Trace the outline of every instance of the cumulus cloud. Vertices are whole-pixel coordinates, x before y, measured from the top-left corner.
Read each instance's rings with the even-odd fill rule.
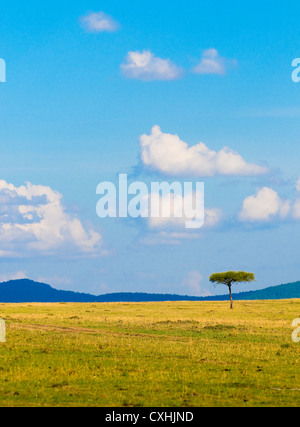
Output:
[[[131,79],[136,79],[148,81],[155,80],[174,80],[180,78],[182,74],[182,69],[175,65],[168,59],[164,59],[157,57],[149,50],[146,50],[141,52],[137,51],[133,52],[128,52],[125,62],[121,65],[121,69],[125,77]]]
[[[200,191],[198,195],[192,191],[184,194],[182,193],[173,193],[169,194],[151,193],[149,196],[149,201],[151,213],[156,212],[155,216],[150,216],[148,220],[149,226],[155,228],[159,227],[192,228],[200,228],[203,226],[204,216],[204,196],[203,191]]]
[[[202,55],[201,61],[195,68],[194,66],[193,72],[197,74],[211,74],[222,75],[226,74],[227,67],[234,65],[237,63],[235,60],[229,60],[220,56],[217,50],[213,48],[204,51]]]
[[[251,222],[260,221],[269,221],[277,217],[282,219],[287,217],[290,212],[291,204],[289,200],[284,200],[280,198],[277,192],[268,187],[264,187],[255,194],[251,196],[246,198],[243,203],[242,209],[239,215],[239,219],[242,221],[247,221]]]
[[[294,204],[293,207],[292,215],[294,219],[300,219],[300,199],[297,199]]]
[[[220,222],[223,216],[223,213],[221,209],[217,208],[213,208],[209,209],[205,209],[205,216],[204,223],[204,227],[213,227],[217,226]]]
[[[67,290],[68,288],[72,289],[73,281],[69,277],[65,277],[57,275],[52,275],[54,276],[39,276],[34,280],[38,282],[47,284],[57,289]]]
[[[203,278],[201,274],[197,271],[189,271],[187,275],[182,284],[183,284],[184,288],[189,291],[189,293],[193,296],[205,297],[213,295],[211,293],[202,287],[201,282]]]
[[[120,26],[118,22],[115,21],[112,17],[108,15],[103,12],[92,12],[80,18],[81,26],[88,32],[92,32],[96,33],[103,32],[114,32],[118,30]]]
[[[203,227],[212,227],[218,224],[222,216],[222,211],[219,209],[207,209],[204,205],[204,185],[201,183],[196,183],[196,189],[194,190],[192,182],[182,184],[179,182],[174,182],[170,184],[166,182],[160,183],[152,183],[150,193],[140,196],[138,200],[140,208],[136,211],[131,211],[132,215],[140,216],[147,219],[149,228],[200,229]]]
[[[140,137],[141,160],[145,166],[163,173],[174,176],[182,175],[187,176],[196,176],[198,177],[220,175],[239,175],[243,176],[250,175],[260,175],[268,172],[268,168],[252,164],[247,163],[240,154],[226,147],[217,152],[210,149],[202,142],[194,146],[190,147],[176,135],[168,134],[162,132],[159,126],[153,126],[150,136],[145,134]]]
[[[292,213],[292,217],[295,219],[300,219],[300,201],[299,197],[296,197],[296,199],[293,205]],[[298,193],[300,192],[300,176],[297,181],[295,186]]]
[[[170,216],[166,217],[160,216],[156,218],[152,217],[149,217],[148,224],[150,228],[173,228],[180,229],[187,228],[187,222],[196,218],[201,222],[202,210],[204,209],[204,218],[203,227],[207,228],[216,226],[220,221],[222,217],[222,210],[215,208],[209,209],[200,208],[193,218],[187,216],[183,214],[181,217],[176,217],[175,212],[179,213],[184,205],[185,203],[185,198],[193,198],[193,195],[189,194],[189,195],[183,197],[179,196],[173,198],[173,202],[171,205],[171,211]],[[169,205],[169,201],[165,198],[159,196],[158,203],[160,206]],[[192,201],[191,204],[195,205],[195,201]],[[193,227],[190,227],[191,230]]]
[[[4,274],[0,275],[0,282],[7,282],[12,280],[27,279],[28,277],[27,273],[24,271],[19,271],[8,274]]]
[[[62,200],[62,195],[58,192],[53,190],[49,187],[40,185],[34,185],[30,183],[19,187],[2,180],[0,182],[0,256],[11,256],[24,257],[28,256],[32,253],[41,254],[55,254],[60,248],[66,256],[73,254],[94,254],[99,251],[101,244],[101,235],[92,229],[86,230],[79,219],[75,216],[66,212]]]
[[[255,194],[248,197],[244,200],[242,208],[239,214],[240,221],[247,222],[264,222],[287,219],[300,220],[300,199],[298,194],[292,199],[284,199],[280,197],[276,191],[268,187],[264,187],[256,192]],[[299,178],[295,186],[298,193],[300,190],[300,180]]]
[[[141,243],[147,245],[178,245],[187,240],[194,240],[203,237],[202,231],[215,227],[220,223],[223,216],[222,210],[215,208],[205,208],[202,204],[198,205],[195,200],[195,193],[189,193],[182,196],[178,195],[171,195],[170,199],[161,195],[157,195],[153,200],[155,207],[159,209],[160,213],[159,217],[149,217],[147,220],[148,228],[145,236],[141,239]],[[184,207],[187,201],[187,205],[192,205],[195,213],[194,217],[188,216],[184,214]],[[171,213],[167,216],[163,216],[162,212],[165,209]],[[203,209],[204,211],[204,222],[203,219]],[[192,223],[188,223],[192,220]]]

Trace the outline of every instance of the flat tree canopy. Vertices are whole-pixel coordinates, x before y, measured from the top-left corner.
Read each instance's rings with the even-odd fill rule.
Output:
[[[229,286],[233,283],[250,282],[254,280],[255,280],[255,275],[252,273],[245,272],[241,271],[237,272],[233,271],[227,271],[229,272],[221,273],[216,273],[211,275],[210,277],[210,281],[214,283],[221,284],[223,284]]]
[[[228,272],[212,274],[209,279],[212,283],[222,284],[227,285],[229,289],[229,293],[231,304],[230,308],[232,309],[233,307],[233,303],[231,289],[232,284],[235,283],[250,282],[255,280],[255,275],[252,273],[250,273],[242,271],[237,272],[233,271],[228,271]]]

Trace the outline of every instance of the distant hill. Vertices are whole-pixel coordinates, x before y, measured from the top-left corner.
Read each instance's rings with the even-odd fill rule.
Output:
[[[195,297],[178,295],[137,293],[118,293],[95,296],[90,294],[80,293],[69,291],[56,290],[49,285],[32,281],[27,279],[8,281],[0,284],[0,302],[5,303],[24,303],[41,302],[43,303],[62,302],[140,302],[175,301],[224,301],[229,299],[227,295],[207,297]],[[300,282],[286,284],[267,288],[266,289],[239,293],[233,295],[234,300],[268,300],[285,299],[300,298]]]

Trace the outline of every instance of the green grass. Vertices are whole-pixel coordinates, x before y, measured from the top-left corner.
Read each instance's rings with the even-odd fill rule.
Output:
[[[174,406],[178,407],[199,406],[300,406],[300,344],[293,343],[291,338],[293,318],[300,318],[300,300],[283,301],[236,302],[234,310],[229,310],[229,303],[218,302],[206,303],[199,302],[92,304],[0,304],[0,317],[6,321],[8,342],[0,344],[0,406]]]

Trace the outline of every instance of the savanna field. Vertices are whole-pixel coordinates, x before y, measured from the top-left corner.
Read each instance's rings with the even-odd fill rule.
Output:
[[[229,310],[229,302],[116,303],[109,304],[0,304],[0,317],[6,321],[7,334],[5,343],[0,343],[0,406],[80,406],[131,407],[148,406],[171,407],[232,406],[300,406],[300,343],[294,343],[291,338],[293,319],[300,318],[300,300],[283,301],[259,301],[235,302],[234,310]]]

